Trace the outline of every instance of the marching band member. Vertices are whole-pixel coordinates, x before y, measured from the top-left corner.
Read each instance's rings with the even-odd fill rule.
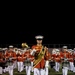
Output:
[[[13,60],[17,58],[16,57],[13,51],[13,46],[11,46],[13,45],[9,46],[9,50],[5,53],[7,54],[5,55],[9,63],[8,65],[9,75],[13,75],[13,62],[14,64]]]
[[[51,59],[51,55],[49,51],[48,53],[48,49],[47,47],[45,58],[46,62],[45,67],[45,75],[48,75],[49,69],[49,62]]]
[[[6,55],[8,51],[8,48],[5,48],[5,58],[7,62],[8,58]],[[9,70],[8,65],[6,65],[5,69],[5,73],[6,72],[10,71],[8,70],[8,68]]]
[[[22,72],[23,70],[23,66],[24,68],[23,63],[23,55],[21,49],[18,49],[17,58],[18,70],[18,72]]]
[[[40,36],[35,36],[37,43],[37,45],[33,45],[32,48],[33,49],[31,53],[34,57],[33,66],[34,71],[34,75],[46,75],[45,72],[45,67],[49,67],[48,66],[49,61],[45,59],[47,58],[44,58],[47,56],[45,55],[47,50],[47,47],[43,47],[42,42],[43,36],[38,35]]]
[[[3,62],[2,53],[2,48],[0,48],[0,74],[3,74],[2,62]]]
[[[68,46],[63,46],[62,50],[63,48],[63,56],[62,60],[63,58],[62,63],[62,67],[63,65],[62,71],[63,75],[68,75],[68,71],[69,63],[68,58],[69,60],[69,54],[67,50],[68,50],[67,47]]]
[[[17,68],[17,53],[18,51],[17,50],[19,49],[15,48],[13,49],[14,55],[16,59],[13,60],[14,64],[13,62],[13,67],[14,69]]]
[[[69,58],[69,62],[70,66],[69,67],[70,71],[73,71],[74,67],[74,64],[73,53],[72,49],[70,49]]]
[[[55,60],[55,68],[56,72],[59,72],[61,60],[61,57],[59,49],[56,49],[56,53]]]
[[[50,63],[51,69],[52,67],[55,71],[56,70],[55,65],[55,61],[56,53],[56,49],[55,47],[52,51],[51,55],[51,59]]]
[[[30,54],[31,49],[27,49],[24,54],[25,59],[24,62],[26,71],[26,75],[30,75],[32,73],[30,73],[32,69],[31,63],[33,60],[35,58],[31,55]]]
[[[34,72],[33,67],[34,56],[32,54],[31,56],[32,48],[30,51],[31,63],[31,72]]]
[[[73,71],[75,74],[75,49],[74,47],[73,54],[74,64],[74,68]]]
[[[3,49],[2,55],[5,62],[6,60],[5,56],[7,48],[3,48],[2,51]],[[4,74],[7,70],[6,62],[3,68],[3,72]]]
[[[6,61],[7,61],[5,56],[6,50],[6,48],[3,48],[2,51],[1,55],[0,53],[1,57],[0,55],[1,59],[1,63],[3,64],[1,64],[2,68],[2,72],[5,73],[7,70]]]

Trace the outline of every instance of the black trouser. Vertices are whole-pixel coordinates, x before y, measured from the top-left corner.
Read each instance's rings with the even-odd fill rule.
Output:
[[[0,66],[4,69],[6,66],[6,62],[0,62]]]
[[[50,62],[51,69],[52,68],[55,66],[55,62]]]
[[[75,59],[74,61],[74,68],[75,66]]]

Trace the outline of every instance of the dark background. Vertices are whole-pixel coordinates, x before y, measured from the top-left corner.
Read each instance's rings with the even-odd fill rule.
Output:
[[[43,25],[44,23],[40,25],[36,24],[34,26],[30,25],[32,26],[27,26],[26,28],[26,25],[22,26],[23,25],[16,27],[12,25],[11,26],[6,28],[5,26],[5,29],[1,30],[0,31],[0,44],[3,44],[1,45],[6,44],[21,44],[23,42],[27,42],[29,44],[35,44],[36,43],[35,36],[38,35],[43,35],[44,36],[43,43],[46,44],[75,44],[74,37],[74,33],[73,35],[74,32],[68,29],[69,25],[66,29],[66,27],[63,27],[63,25],[56,26],[54,25],[49,25],[49,26],[45,24],[44,26],[40,26]]]
[[[60,6],[52,8],[50,7],[49,9],[45,8],[37,9],[38,8],[34,9],[30,8],[25,11],[24,9],[20,8],[13,9],[11,8],[10,10],[4,7],[4,11],[0,12],[3,14],[1,14],[0,27],[0,43],[1,45],[6,44],[21,44],[23,42],[27,42],[29,44],[34,44],[36,43],[35,36],[38,35],[42,35],[44,36],[43,43],[46,44],[75,44],[75,26],[74,28],[75,23],[73,17],[74,19],[73,10],[71,8],[67,8],[63,9],[63,6],[61,9]]]

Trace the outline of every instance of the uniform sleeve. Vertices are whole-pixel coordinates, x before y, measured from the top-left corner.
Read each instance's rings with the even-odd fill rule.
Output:
[[[59,55],[55,57],[55,61],[57,62],[61,62],[61,56]]]
[[[9,57],[8,52],[6,50],[5,57],[7,60]]]
[[[51,60],[55,61],[56,54],[51,54]]]
[[[74,56],[74,60],[75,58],[75,53],[73,54]]]
[[[30,55],[31,61],[33,61],[34,60],[34,56]]]
[[[30,48],[35,49],[35,45],[34,45]]]
[[[23,54],[22,55],[23,60],[26,60],[26,54],[25,53]]]
[[[13,54],[13,58],[16,59],[17,59],[16,53],[14,52]]]
[[[51,55],[49,51],[47,49],[45,55],[45,60],[49,60],[51,57]]]
[[[64,53],[60,52],[61,60],[63,58],[63,54]]]

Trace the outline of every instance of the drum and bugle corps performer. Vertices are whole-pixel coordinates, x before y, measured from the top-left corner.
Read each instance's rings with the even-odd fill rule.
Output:
[[[48,57],[49,53],[48,55],[49,51],[48,53],[48,48],[43,46],[42,44],[43,36],[39,35],[40,36],[35,36],[37,44],[32,46],[31,56],[32,54],[34,57],[33,65],[34,75],[48,75],[48,68],[49,64],[48,66],[49,62],[48,59],[49,55]]]
[[[14,70],[13,66],[14,62],[16,59],[16,54],[13,50],[13,46],[11,46],[13,45],[9,46],[9,50],[6,52],[5,56],[7,60],[8,69],[9,75],[13,75],[13,68]]]
[[[69,63],[69,53],[67,47],[68,46],[63,46],[62,50],[63,48],[63,52],[62,55],[63,53],[62,60],[62,71],[63,75],[68,75]]]

